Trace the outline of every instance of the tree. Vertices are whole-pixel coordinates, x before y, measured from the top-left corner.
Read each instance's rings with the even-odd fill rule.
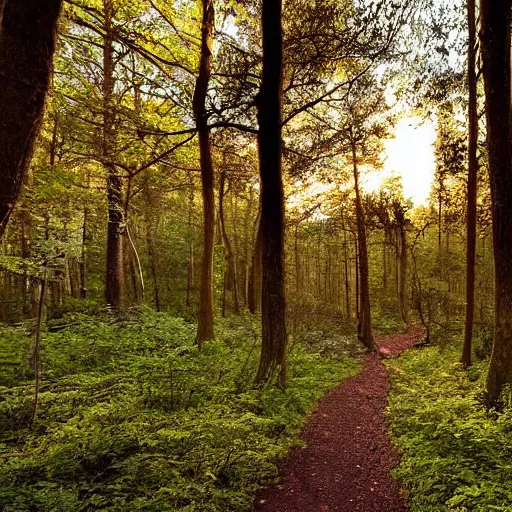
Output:
[[[286,387],[286,353],[287,337],[285,315],[286,309],[284,280],[285,276],[284,259],[284,193],[282,177],[282,117],[283,61],[282,0],[262,0],[262,24],[263,64],[262,79],[257,104],[259,128],[258,135],[260,176],[261,182],[261,210],[260,219],[262,258],[262,292],[261,299],[262,321],[262,340],[260,360],[256,380],[257,385],[276,377],[278,386]]]
[[[490,405],[497,402],[504,385],[512,382],[512,264],[512,186],[511,127],[510,111],[511,105],[510,38],[511,0],[481,0],[480,6],[481,20],[481,41],[487,125],[487,137],[490,181],[491,185],[495,272],[495,303],[494,320],[495,324],[493,348],[487,378],[487,398]]]
[[[56,38],[57,22],[61,7],[62,0],[1,0],[0,5],[1,12],[0,23],[0,110],[4,119],[0,127],[0,191],[0,238],[4,232],[11,213],[17,200],[23,180],[31,159],[34,145],[41,125],[46,96],[49,88]]]
[[[361,342],[370,350],[374,350],[375,346],[372,333],[369,278],[369,268],[365,214],[363,206],[359,181],[361,163],[369,164],[375,167],[379,166],[380,141],[387,134],[385,125],[392,120],[385,118],[387,107],[384,98],[383,93],[369,77],[364,77],[350,92],[345,99],[345,112],[336,137],[341,138],[342,145],[350,156],[346,158],[351,162],[354,183],[357,239],[359,266],[359,299],[360,313],[358,321],[358,335]]]
[[[106,262],[105,297],[108,304],[117,309],[122,308],[125,295],[125,277],[123,244],[124,240],[124,232],[126,228],[123,200],[122,180],[118,170],[114,164],[116,140],[114,98],[115,82],[114,71],[115,61],[114,46],[115,34],[114,23],[115,10],[112,0],[103,0],[104,24],[103,53],[103,75],[102,98],[103,102],[102,139],[102,157],[107,174],[107,239]]]
[[[214,315],[213,306],[213,261],[215,216],[214,187],[214,174],[210,134],[206,104],[209,83],[211,75],[213,44],[213,37],[215,14],[213,0],[203,0],[202,31],[200,65],[193,98],[193,110],[199,137],[202,191],[203,197],[203,219],[204,225],[203,254],[201,278],[200,306],[198,317],[197,343],[201,346],[202,341],[214,339],[213,320]]]
[[[477,153],[478,131],[477,95],[476,56],[476,32],[475,9],[475,0],[467,0],[468,32],[468,60],[467,64],[468,98],[468,118],[469,122],[468,131],[468,167],[467,194],[466,269],[466,306],[464,340],[461,361],[464,367],[469,367],[472,362],[472,338],[475,301],[475,271],[476,249],[477,205],[477,180],[478,166]]]

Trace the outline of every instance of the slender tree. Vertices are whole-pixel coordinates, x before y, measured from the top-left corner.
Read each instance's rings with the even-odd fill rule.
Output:
[[[512,383],[512,264],[512,189],[511,128],[510,111],[511,103],[510,36],[511,0],[481,0],[480,6],[481,20],[481,41],[486,108],[489,172],[491,184],[495,279],[494,343],[487,378],[487,397],[490,405],[496,403],[505,384]]]
[[[199,73],[196,83],[193,100],[193,110],[199,137],[202,191],[203,197],[203,217],[204,221],[203,248],[203,258],[201,268],[200,302],[198,321],[197,342],[200,347],[204,340],[210,340],[214,338],[213,278],[213,262],[215,225],[214,172],[206,103],[212,65],[213,37],[215,14],[213,0],[202,0],[203,9],[201,51]]]
[[[477,80],[475,67],[476,41],[475,0],[467,0],[468,38],[468,60],[467,64],[468,98],[468,118],[469,122],[468,145],[468,170],[467,189],[466,262],[466,305],[464,341],[461,362],[466,368],[472,364],[472,338],[475,301],[475,273],[476,239],[477,193],[477,176],[478,166],[477,153],[478,131],[477,94]]]
[[[104,15],[103,66],[103,77],[102,98],[103,102],[102,139],[102,156],[107,175],[107,217],[108,221],[107,234],[105,297],[107,303],[116,309],[122,308],[125,294],[125,277],[123,244],[125,225],[125,208],[123,202],[122,178],[113,162],[116,136],[115,129],[115,112],[114,99],[115,79],[114,74],[115,58],[114,51],[115,29],[113,24],[115,11],[112,0],[103,0]]]
[[[374,342],[372,330],[370,301],[369,278],[369,267],[365,216],[362,204],[359,183],[359,173],[357,157],[356,139],[352,138],[350,142],[351,148],[353,170],[354,186],[356,201],[356,217],[359,264],[359,275],[360,293],[359,300],[360,312],[358,322],[358,336],[361,342],[369,349],[374,349]]]
[[[259,130],[258,135],[260,176],[261,182],[261,212],[260,221],[262,253],[262,293],[261,297],[262,319],[262,341],[260,361],[255,384],[261,384],[276,377],[277,386],[286,387],[286,353],[287,337],[285,315],[286,308],[284,278],[284,194],[282,176],[282,114],[283,66],[282,0],[262,0],[262,26],[263,60],[262,80],[257,100]]]
[[[396,199],[393,203],[394,215],[396,225],[399,250],[398,254],[399,266],[399,270],[398,274],[399,278],[398,299],[400,313],[402,320],[406,326],[409,324],[408,305],[406,286],[407,284],[407,271],[408,261],[407,254],[408,250],[407,243],[407,224],[408,222],[405,215],[408,207]]]

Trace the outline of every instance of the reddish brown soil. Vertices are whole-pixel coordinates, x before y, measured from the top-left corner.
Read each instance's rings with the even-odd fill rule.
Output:
[[[362,355],[363,371],[357,376],[346,380],[337,388],[321,399],[301,433],[306,447],[293,449],[280,466],[280,481],[278,485],[264,490],[257,496],[253,510],[260,512],[316,512],[329,511],[352,512],[402,512],[406,510],[397,482],[392,479],[391,470],[397,462],[397,454],[388,437],[388,425],[383,414],[386,406],[389,384],[386,370],[378,353]],[[381,337],[375,341],[383,356],[395,355],[412,346],[423,334],[422,328],[414,327],[406,334]]]

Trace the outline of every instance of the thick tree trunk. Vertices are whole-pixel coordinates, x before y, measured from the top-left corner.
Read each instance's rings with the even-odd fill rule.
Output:
[[[38,135],[42,119],[46,95],[49,87],[57,27],[57,21],[63,0],[0,0],[0,110],[2,114],[0,125],[0,237],[2,236],[19,194],[23,178],[28,168],[32,155],[34,143]]]
[[[112,158],[116,139],[114,126],[115,120],[113,98],[115,85],[114,70],[114,50],[113,46],[114,36],[113,18],[114,12],[112,0],[104,0],[105,30],[103,54],[103,127],[102,156],[107,176],[107,217],[108,221],[107,232],[106,267],[105,298],[108,304],[118,311],[123,308],[125,289],[125,279],[123,249],[123,241],[125,225],[122,186],[122,179],[112,162]]]
[[[34,142],[39,134],[46,96],[49,86],[56,35],[56,27],[62,0],[0,0],[0,109],[1,115],[0,130],[0,237],[2,236],[18,196],[22,182],[32,156]]]
[[[215,224],[214,182],[214,174],[208,118],[206,107],[207,92],[211,74],[213,42],[214,16],[214,9],[213,0],[203,0],[202,36],[200,66],[193,99],[193,109],[199,136],[200,158],[202,188],[204,228],[203,249],[203,257],[201,269],[200,303],[198,318],[198,328],[196,340],[200,347],[204,341],[214,339],[213,275],[213,267]]]
[[[495,320],[494,343],[487,378],[487,396],[490,404],[496,403],[505,384],[512,383],[512,264],[512,191],[510,97],[511,78],[510,61],[510,22],[511,0],[481,0],[481,41],[486,104],[488,154],[492,201],[495,281]]]
[[[373,350],[375,349],[371,323],[370,295],[369,286],[369,268],[367,246],[365,219],[359,188],[359,172],[357,162],[356,145],[352,142],[352,152],[353,166],[354,184],[356,199],[356,216],[359,259],[360,300],[360,312],[358,326],[358,335],[359,339],[368,349]]]
[[[475,269],[476,247],[477,185],[477,176],[478,168],[477,153],[478,131],[477,94],[477,80],[475,68],[476,25],[475,18],[475,0],[467,0],[467,9],[469,33],[468,42],[468,109],[469,128],[468,139],[468,173],[467,196],[467,221],[466,262],[466,308],[464,342],[461,360],[464,367],[472,365],[472,338],[475,301]]]
[[[125,291],[125,279],[123,249],[123,239],[124,221],[123,206],[122,181],[116,170],[112,165],[108,167],[107,187],[108,217],[107,237],[106,268],[105,299],[110,306],[117,310],[122,309],[124,301]]]
[[[263,60],[262,81],[257,103],[259,128],[258,136],[261,186],[262,271],[262,343],[259,367],[255,381],[257,385],[276,378],[278,387],[286,387],[286,350],[287,340],[286,325],[284,235],[284,194],[282,178],[282,106],[283,60],[282,0],[262,0],[262,28]]]

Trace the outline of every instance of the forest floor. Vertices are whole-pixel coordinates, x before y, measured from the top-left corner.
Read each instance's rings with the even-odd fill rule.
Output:
[[[302,431],[305,446],[294,448],[280,465],[280,480],[278,484],[260,492],[255,501],[254,510],[260,512],[319,512],[323,511],[356,512],[400,512],[406,510],[398,483],[391,477],[391,469],[398,463],[398,455],[388,436],[388,424],[384,416],[389,388],[389,381],[386,369],[380,358],[396,355],[413,345],[423,334],[421,327],[413,327],[406,334],[390,335],[376,339],[380,354],[372,353],[361,356],[363,369],[361,373],[344,381],[341,385],[322,398]]]

